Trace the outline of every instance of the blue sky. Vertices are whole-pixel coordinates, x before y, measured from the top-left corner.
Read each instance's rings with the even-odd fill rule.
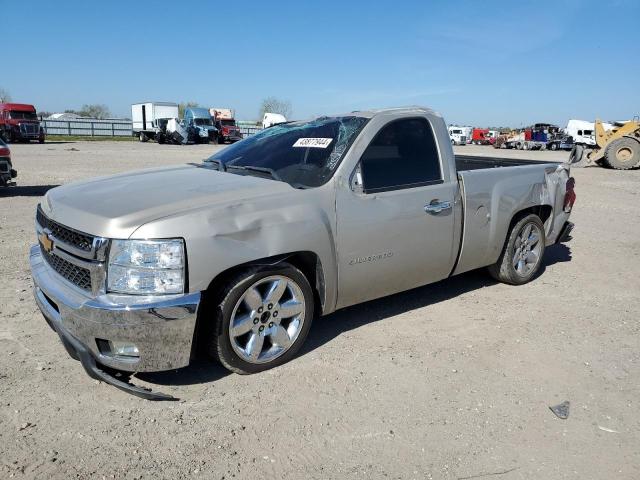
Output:
[[[255,119],[262,98],[273,95],[291,101],[295,118],[369,108],[418,104],[438,109],[449,123],[517,126],[546,121],[563,124],[570,118],[624,119],[640,113],[640,56],[636,48],[640,22],[640,0],[483,1],[333,1],[243,1],[189,2],[140,2],[68,2],[0,0],[4,49],[0,66],[0,87],[9,91],[15,101],[35,104],[39,110],[60,111],[87,103],[105,103],[115,115],[130,116],[130,103],[145,100],[172,101],[196,101],[203,105],[235,108],[239,119]]]

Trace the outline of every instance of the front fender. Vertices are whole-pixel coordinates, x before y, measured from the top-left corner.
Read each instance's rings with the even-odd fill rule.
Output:
[[[303,251],[313,252],[319,258],[325,285],[324,314],[335,309],[337,277],[336,256],[334,238],[335,218],[333,198],[329,188],[324,189],[292,190],[288,195],[261,196],[259,200],[248,200],[201,208],[188,212],[147,223],[135,231],[130,238],[185,238],[188,266],[189,292],[205,291],[215,277],[233,267],[271,257]]]

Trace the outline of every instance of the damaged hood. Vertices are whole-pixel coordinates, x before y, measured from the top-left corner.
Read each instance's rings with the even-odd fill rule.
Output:
[[[222,205],[226,203],[237,203],[246,199],[290,193],[294,189],[286,183],[267,179],[221,172],[195,164],[144,170],[69,184],[50,190],[41,203],[44,213],[53,220],[79,231],[108,238],[127,238],[142,225],[155,220],[208,206]]]

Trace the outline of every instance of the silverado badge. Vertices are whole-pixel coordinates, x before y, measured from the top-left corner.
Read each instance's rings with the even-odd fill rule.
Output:
[[[42,246],[44,250],[48,253],[52,252],[53,246],[53,242],[50,238],[48,234],[46,232],[42,232],[39,236],[39,239]]]

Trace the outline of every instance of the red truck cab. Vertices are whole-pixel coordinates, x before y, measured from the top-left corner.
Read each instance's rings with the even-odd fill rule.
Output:
[[[473,128],[471,140],[473,144],[478,145],[485,145],[490,143],[489,130],[490,129]]]
[[[11,103],[0,103],[0,135],[9,143],[24,141],[28,142],[34,139],[44,144],[45,138],[45,132],[38,119],[34,105]]]
[[[210,111],[211,115],[214,119],[214,123],[218,131],[218,139],[219,143],[234,142],[241,140],[243,136],[238,126],[234,117],[234,110],[227,108],[211,108]]]

